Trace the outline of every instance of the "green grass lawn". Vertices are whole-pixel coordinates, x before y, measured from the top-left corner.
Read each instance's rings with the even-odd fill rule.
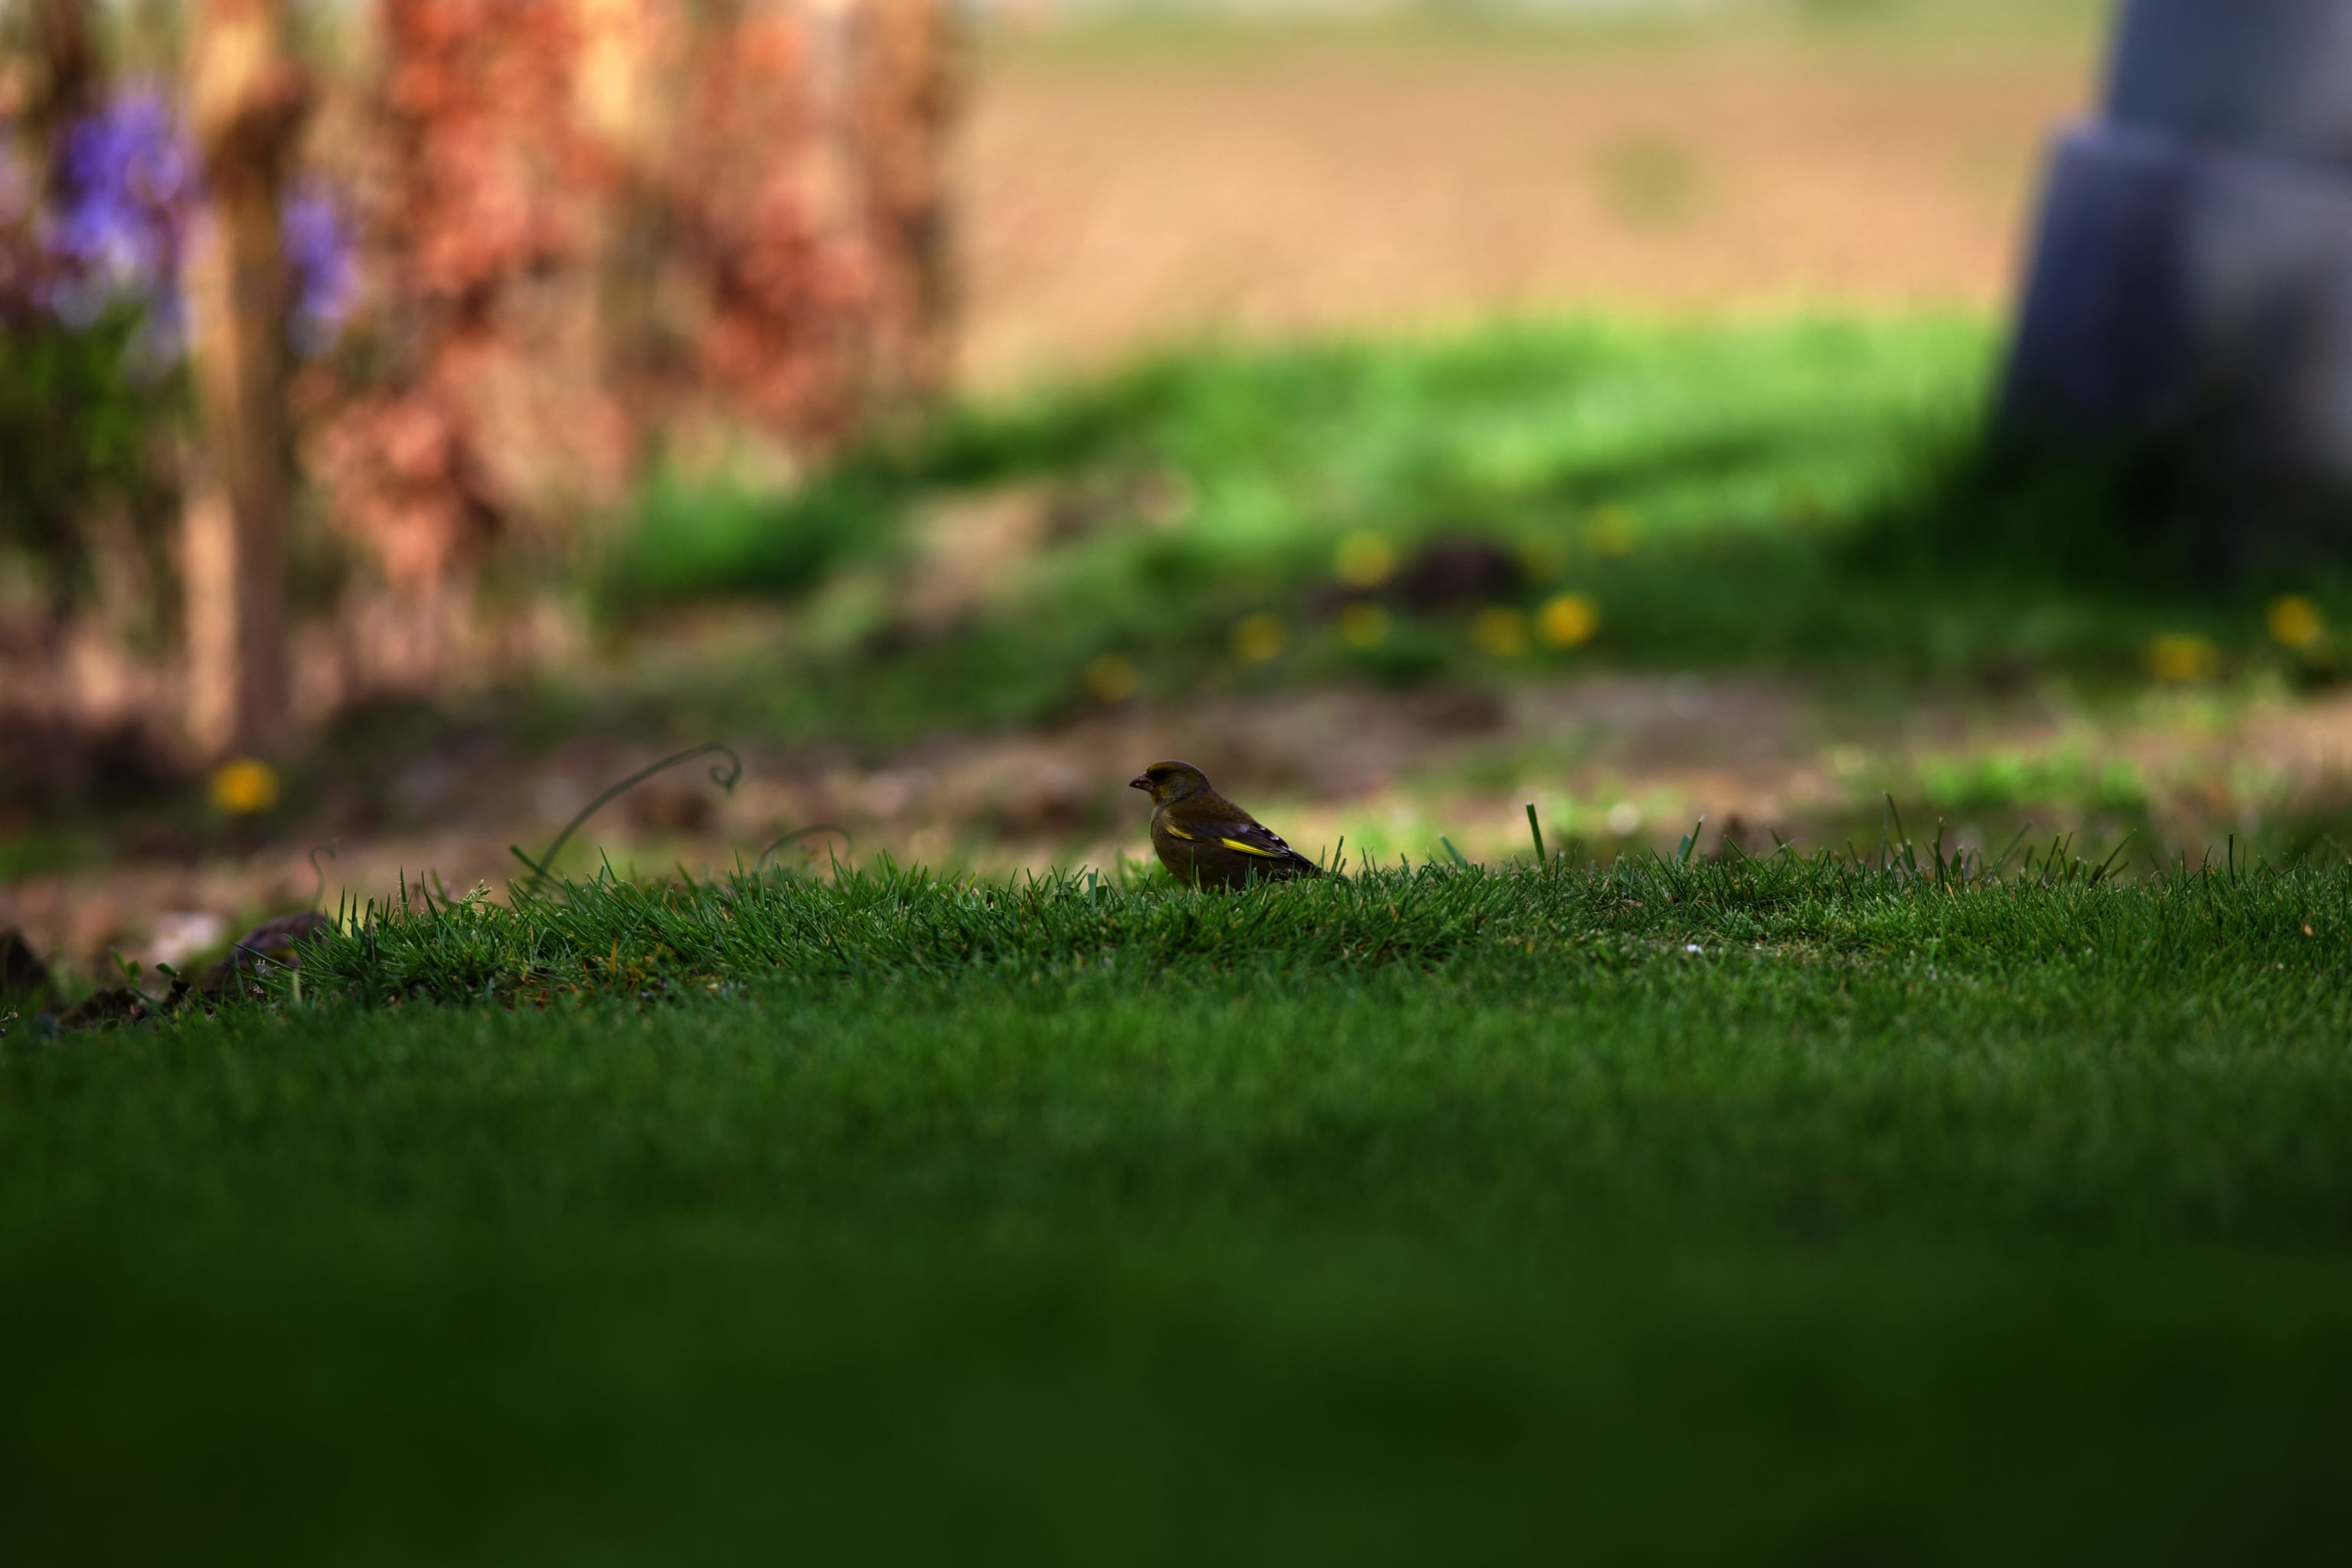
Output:
[[[2296,867],[2100,865],[2041,847],[1988,865],[1897,842],[1857,858],[1421,867],[1202,898],[1135,872],[992,885],[894,870],[648,886],[604,880],[373,916],[220,1016],[56,1037],[18,1017],[0,1038],[0,1499],[12,1559],[639,1561],[740,1552],[1023,1560],[2057,1562],[2279,1557],[2347,1523],[2338,1437],[2352,1389],[2352,869],[2318,841]],[[1216,690],[1760,666],[1907,689],[1996,679],[2143,685],[2152,638],[2194,639],[2191,675],[2327,676],[2330,645],[2274,646],[2263,609],[2285,587],[2342,619],[2328,581],[2211,571],[2108,476],[2000,470],[1975,450],[1996,344],[1979,322],[1925,319],[1530,323],[1402,342],[1190,354],[877,445],[792,497],[675,479],[656,489],[611,580],[614,622],[749,592],[790,606],[774,646],[633,679],[643,732],[890,740]],[[2146,781],[2089,755],[1954,755],[1896,784],[1994,816],[2053,790],[2144,814]],[[1050,524],[949,618],[911,613],[940,510],[1026,496]],[[1420,552],[1447,540],[1510,564],[1490,589],[1425,608],[1411,602]],[[1589,604],[1591,637],[1536,635],[1563,595]]]
[[[1952,868],[1895,846],[1885,859],[1399,869],[1205,898],[1136,875],[987,886],[878,869],[824,883],[769,875],[688,887],[579,883],[512,909],[464,901],[335,937],[266,1004],[143,1031],[0,1040],[0,1483],[16,1561],[105,1560],[138,1550],[269,1560],[669,1560],[732,1552],[1076,1560],[2213,1561],[2283,1553],[2347,1521],[2338,1438],[2352,1384],[2352,871],[2219,865],[2119,885],[2064,854]]]
[[[682,737],[743,731],[889,743],[932,731],[1045,723],[1107,704],[1344,681],[1392,686],[1633,669],[1773,668],[1885,684],[2145,686],[2161,637],[2197,677],[2329,677],[2337,657],[2324,624],[2352,606],[2336,571],[2271,561],[2219,562],[2118,463],[2053,468],[1989,459],[1982,439],[2000,340],[1981,320],[1934,313],[1680,321],[1575,318],[1493,324],[1413,338],[1175,354],[1097,381],[953,410],[929,428],[864,450],[795,494],[718,478],[659,479],[615,548],[604,580],[613,623],[719,597],[762,597],[797,607],[772,646],[639,679],[637,718]],[[981,580],[949,613],[919,613],[927,551],[993,509],[1036,514],[1030,538],[967,574]],[[2315,603],[2324,630],[2297,651],[2273,643],[2265,606],[2287,592]],[[1487,580],[1448,586],[1427,557],[1433,544],[1486,552]]]

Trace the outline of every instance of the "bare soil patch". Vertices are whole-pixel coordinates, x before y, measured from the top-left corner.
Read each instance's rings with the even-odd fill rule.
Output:
[[[1405,47],[1328,39],[1153,50],[1001,46],[984,52],[961,162],[969,287],[966,372],[982,386],[1110,361],[1144,345],[1199,337],[1380,327],[1508,309],[1570,305],[1727,309],[1832,298],[1843,303],[1996,302],[2011,287],[2046,135],[2091,98],[2095,61],[2087,40],[1901,47],[1785,41],[1600,47],[1493,42]]]

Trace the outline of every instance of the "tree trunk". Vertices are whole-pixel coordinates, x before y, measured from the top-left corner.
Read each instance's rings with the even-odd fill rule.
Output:
[[[878,301],[879,395],[884,405],[920,404],[941,393],[949,378],[957,300],[947,188],[947,147],[962,92],[953,8],[942,0],[865,0],[865,35],[858,69],[862,102],[857,138],[869,225],[879,254],[883,298]]]
[[[287,288],[279,216],[286,175],[308,98],[304,77],[285,54],[285,0],[203,0],[190,57],[192,113],[212,199],[212,219],[189,264],[193,363],[200,413],[201,449],[185,516],[191,738],[200,752],[214,756],[266,749],[279,737],[286,712],[285,541],[291,487],[285,384],[288,365]]]

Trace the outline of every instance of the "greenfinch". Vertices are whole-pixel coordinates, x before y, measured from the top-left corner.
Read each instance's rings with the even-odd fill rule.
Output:
[[[1240,889],[1254,875],[1261,880],[1318,876],[1322,868],[1291,848],[1285,840],[1217,793],[1199,768],[1179,761],[1153,764],[1130,782],[1130,787],[1149,792],[1156,806],[1150,821],[1150,838],[1160,860],[1179,881],[1194,887]]]

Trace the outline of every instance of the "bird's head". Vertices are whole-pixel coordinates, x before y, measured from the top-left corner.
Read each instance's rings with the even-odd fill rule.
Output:
[[[1129,787],[1148,791],[1156,805],[1165,805],[1207,791],[1212,787],[1201,770],[1186,763],[1171,761],[1154,763],[1130,782]]]

